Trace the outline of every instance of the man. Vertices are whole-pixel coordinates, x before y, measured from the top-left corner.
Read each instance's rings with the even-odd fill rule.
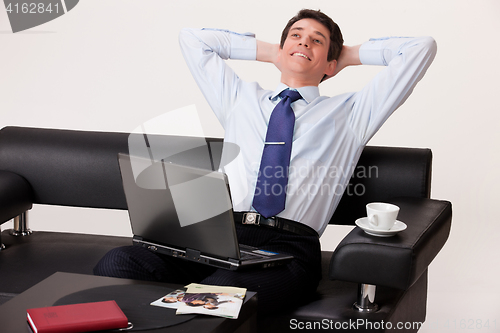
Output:
[[[287,265],[263,270],[239,272],[220,270],[154,254],[140,247],[127,247],[114,250],[104,257],[95,269],[95,274],[183,283],[195,282],[243,287],[259,293],[259,313],[267,313],[286,307],[295,306],[300,302],[295,293],[312,294],[321,278],[320,247],[319,240],[341,197],[364,146],[396,108],[404,102],[423,75],[435,56],[436,44],[432,38],[386,38],[373,40],[354,47],[344,46],[340,29],[330,18],[320,11],[302,10],[285,26],[280,45],[257,41],[253,36],[218,30],[184,29],[180,35],[181,48],[192,74],[225,131],[224,141],[240,146],[240,153],[236,159],[223,166],[230,183],[239,242],[277,252],[292,254],[295,259]],[[320,82],[334,76],[345,67],[359,64],[382,65],[388,66],[360,91],[332,97],[320,96],[318,86]],[[272,62],[281,72],[281,82],[275,91],[265,90],[256,83],[242,81],[225,62],[228,58]],[[260,218],[261,225],[279,221],[280,228],[243,224],[250,216],[252,220]]]

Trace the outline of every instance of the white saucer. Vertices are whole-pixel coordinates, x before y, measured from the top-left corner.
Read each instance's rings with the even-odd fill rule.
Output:
[[[356,219],[355,224],[359,227],[366,233],[373,236],[382,237],[390,237],[406,229],[407,225],[404,223],[400,221],[396,220],[396,221],[393,227],[389,230],[379,230],[375,229],[369,224],[368,219],[367,217]]]

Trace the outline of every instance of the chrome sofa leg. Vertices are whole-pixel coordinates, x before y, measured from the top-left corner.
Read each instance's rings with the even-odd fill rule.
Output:
[[[24,236],[29,235],[33,232],[29,229],[28,224],[28,211],[27,211],[14,218],[14,226],[12,230],[10,232],[11,235],[18,236]]]
[[[5,245],[2,243],[1,238],[1,226],[0,228],[0,251],[4,249],[5,249]]]
[[[374,303],[375,299],[376,287],[375,285],[363,284],[359,285],[357,302],[354,303],[353,308],[358,311],[367,313],[374,312],[378,310],[378,304]]]

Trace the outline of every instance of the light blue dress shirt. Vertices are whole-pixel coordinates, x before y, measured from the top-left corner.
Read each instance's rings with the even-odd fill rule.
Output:
[[[285,209],[279,216],[306,224],[322,234],[335,210],[347,185],[364,146],[393,112],[406,100],[431,63],[437,50],[435,41],[430,37],[415,38],[391,38],[373,39],[362,44],[359,53],[362,64],[388,66],[379,73],[359,92],[347,93],[332,97],[320,96],[318,87],[312,86],[297,88],[303,99],[296,101],[292,105],[296,118],[289,173],[289,182]],[[228,176],[235,211],[252,211],[252,203],[270,114],[279,100],[278,94],[288,87],[280,82],[275,91],[264,90],[255,82],[247,82],[240,79],[224,60],[229,59],[256,60],[256,39],[251,34],[239,34],[227,31],[203,29],[183,29],[179,37],[182,52],[194,78],[225,131],[224,141],[236,144],[241,148],[240,154],[221,170]]]

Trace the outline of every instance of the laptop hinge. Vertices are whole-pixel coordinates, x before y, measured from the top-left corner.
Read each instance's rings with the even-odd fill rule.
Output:
[[[234,265],[235,265],[239,266],[240,262],[241,261],[236,259],[230,258],[228,258],[228,261]]]
[[[201,252],[197,250],[189,249],[191,248],[186,248],[186,258],[190,260],[196,261],[200,261],[200,256]]]

